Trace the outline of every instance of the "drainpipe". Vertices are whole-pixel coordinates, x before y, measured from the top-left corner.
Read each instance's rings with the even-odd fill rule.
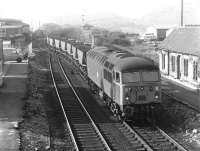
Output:
[[[168,49],[167,53],[168,59],[168,76],[170,73],[170,55],[168,54],[170,54]]]

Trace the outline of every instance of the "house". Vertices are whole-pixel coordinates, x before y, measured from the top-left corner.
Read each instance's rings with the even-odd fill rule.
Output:
[[[168,29],[169,28],[162,28],[152,27],[148,27],[142,37],[143,37],[144,41],[161,41],[165,39],[166,37],[166,33]]]
[[[135,44],[135,41],[139,39],[139,34],[137,33],[128,33],[127,32],[126,37],[131,43],[131,44]]]
[[[200,87],[200,28],[198,27],[181,27],[183,28],[178,28],[173,30],[169,36],[159,45],[159,62],[160,70],[163,76],[164,76],[191,88],[195,89],[199,89]]]
[[[11,19],[0,19],[0,40],[1,38],[4,42],[4,46],[6,46],[6,42],[7,44],[9,40],[10,42],[10,46],[8,46],[14,48],[18,49],[21,49],[23,51],[29,50],[28,49],[31,45],[31,34],[29,25],[19,20]]]

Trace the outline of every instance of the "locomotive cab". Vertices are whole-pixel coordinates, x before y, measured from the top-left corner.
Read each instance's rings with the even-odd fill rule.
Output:
[[[152,112],[150,111],[157,103],[158,105],[161,101],[161,97],[160,78],[160,74],[158,70],[148,71],[149,70],[145,71],[144,70],[140,71],[126,73],[122,73],[123,94],[123,110],[126,115],[126,116],[130,116],[134,114],[134,112]],[[151,113],[146,113],[149,114]]]
[[[108,59],[109,64],[113,65],[111,70],[112,76],[112,81],[108,89],[104,89],[106,93],[113,99],[111,107],[113,112],[129,118],[142,116],[146,116],[146,114],[151,114],[152,110],[155,106],[161,102],[160,74],[159,69],[152,61],[145,58],[135,56],[124,53],[116,53]],[[105,82],[104,85],[105,87]]]

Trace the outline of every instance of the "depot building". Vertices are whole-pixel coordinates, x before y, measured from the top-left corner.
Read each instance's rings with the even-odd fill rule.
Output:
[[[200,27],[181,27],[183,28],[178,28],[173,30],[169,36],[159,45],[159,65],[162,76],[163,76],[170,79],[180,83],[191,88],[196,89],[200,89]]]

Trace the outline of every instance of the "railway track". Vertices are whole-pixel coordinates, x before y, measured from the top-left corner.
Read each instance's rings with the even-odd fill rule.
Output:
[[[112,141],[113,138],[109,136],[109,131],[113,131],[112,130],[113,125],[118,128],[119,131],[125,135],[127,139],[133,147],[131,148],[124,148],[124,150],[146,150],[150,151],[157,150],[176,150],[185,151],[185,149],[171,138],[164,133],[163,131],[158,128],[152,127],[141,127],[133,126],[132,124],[132,128],[124,122],[124,123],[105,124],[99,123],[97,124],[99,129],[99,133],[100,131],[103,133],[102,137],[105,136],[106,140],[104,139],[105,142],[108,141],[110,145],[109,149],[112,150],[120,150],[119,148],[115,147],[115,142]],[[74,111],[78,110],[77,106],[73,104],[70,104],[71,111],[69,108],[69,112],[74,112],[75,121],[79,123],[80,123],[79,119],[83,119],[85,120],[81,122],[85,123],[89,122],[83,118],[85,117],[80,116],[80,114],[76,114]],[[78,125],[78,127],[74,126],[76,131],[77,130],[82,132],[85,130],[90,131],[91,127],[85,127],[85,125]],[[91,148],[89,149],[93,150],[94,146],[92,146],[93,143],[90,144]],[[93,138],[97,138],[94,136],[90,141],[92,142]],[[76,136],[81,136],[79,135],[75,135],[74,139],[74,141]],[[97,135],[96,134],[96,133],[92,133],[92,135]],[[65,74],[65,72],[62,66],[63,73],[64,72]],[[69,95],[68,93],[68,97],[69,99]],[[61,63],[60,64],[62,67]]]
[[[53,58],[50,58],[50,68],[53,81],[60,104],[62,108],[63,113],[65,117],[66,123],[69,129],[70,135],[73,141],[75,149],[78,150],[102,150],[111,151],[110,147],[109,146],[97,127],[92,119],[80,101],[80,98],[77,96],[70,83],[69,84],[68,86],[64,86],[65,88],[63,89],[63,85],[56,83],[62,80],[59,76],[55,76],[53,71],[55,67],[51,63],[51,59]],[[63,101],[67,101],[67,106],[63,104]]]
[[[77,143],[77,149],[82,150],[84,150],[86,146],[78,147],[80,145],[81,145],[80,141],[84,142],[85,143],[89,143],[89,149],[85,149],[88,150],[137,150],[144,151],[148,150],[151,151],[151,149],[137,134],[133,132],[129,126],[121,123],[111,123],[107,122],[105,123],[105,119],[103,123],[96,123],[96,125],[93,120],[89,124],[87,117],[83,116],[84,114],[85,113],[80,113],[79,114],[80,110],[84,110],[88,113],[86,109],[80,109],[78,103],[74,104],[75,100],[69,95],[71,94],[65,92],[65,100],[63,100],[63,103],[66,99],[66,102],[69,98],[71,101],[69,102],[68,100],[67,104],[69,108],[67,108],[63,104],[63,108],[70,114],[71,114],[68,121],[71,121],[71,116],[75,117],[73,122],[68,122],[70,127],[70,123],[76,123],[71,125],[71,129],[72,134],[70,135],[74,134],[74,143]],[[101,138],[106,137],[103,144],[108,144],[103,147],[102,146],[102,141],[100,142],[96,142],[100,138],[97,133],[92,130],[93,129],[91,123],[95,124],[97,129],[100,128],[99,133],[102,132]],[[121,139],[120,137],[119,138],[120,134],[122,135],[127,134],[127,140],[123,140],[123,135]],[[64,97],[62,92],[60,91],[59,90],[60,95],[60,99]],[[115,127],[113,130],[114,125],[116,128],[117,126],[121,128],[121,130],[117,129],[117,131],[115,131]],[[110,136],[110,132],[115,133],[115,135],[114,136]],[[125,141],[129,141],[131,143],[127,146],[125,145],[129,144]],[[65,71],[62,68],[63,72]],[[83,104],[79,102],[79,103],[83,105]],[[78,97],[77,93],[76,96]],[[97,146],[94,145],[97,144]],[[109,143],[110,147],[108,145]],[[109,148],[106,147],[108,146]],[[97,147],[102,147],[100,148]]]
[[[131,126],[135,132],[142,137],[149,145],[152,149],[152,150],[161,151],[188,151],[185,148],[178,143],[172,138],[169,136],[163,131],[158,127],[152,125],[148,123],[144,124],[143,122],[143,124],[138,126],[131,124]]]

